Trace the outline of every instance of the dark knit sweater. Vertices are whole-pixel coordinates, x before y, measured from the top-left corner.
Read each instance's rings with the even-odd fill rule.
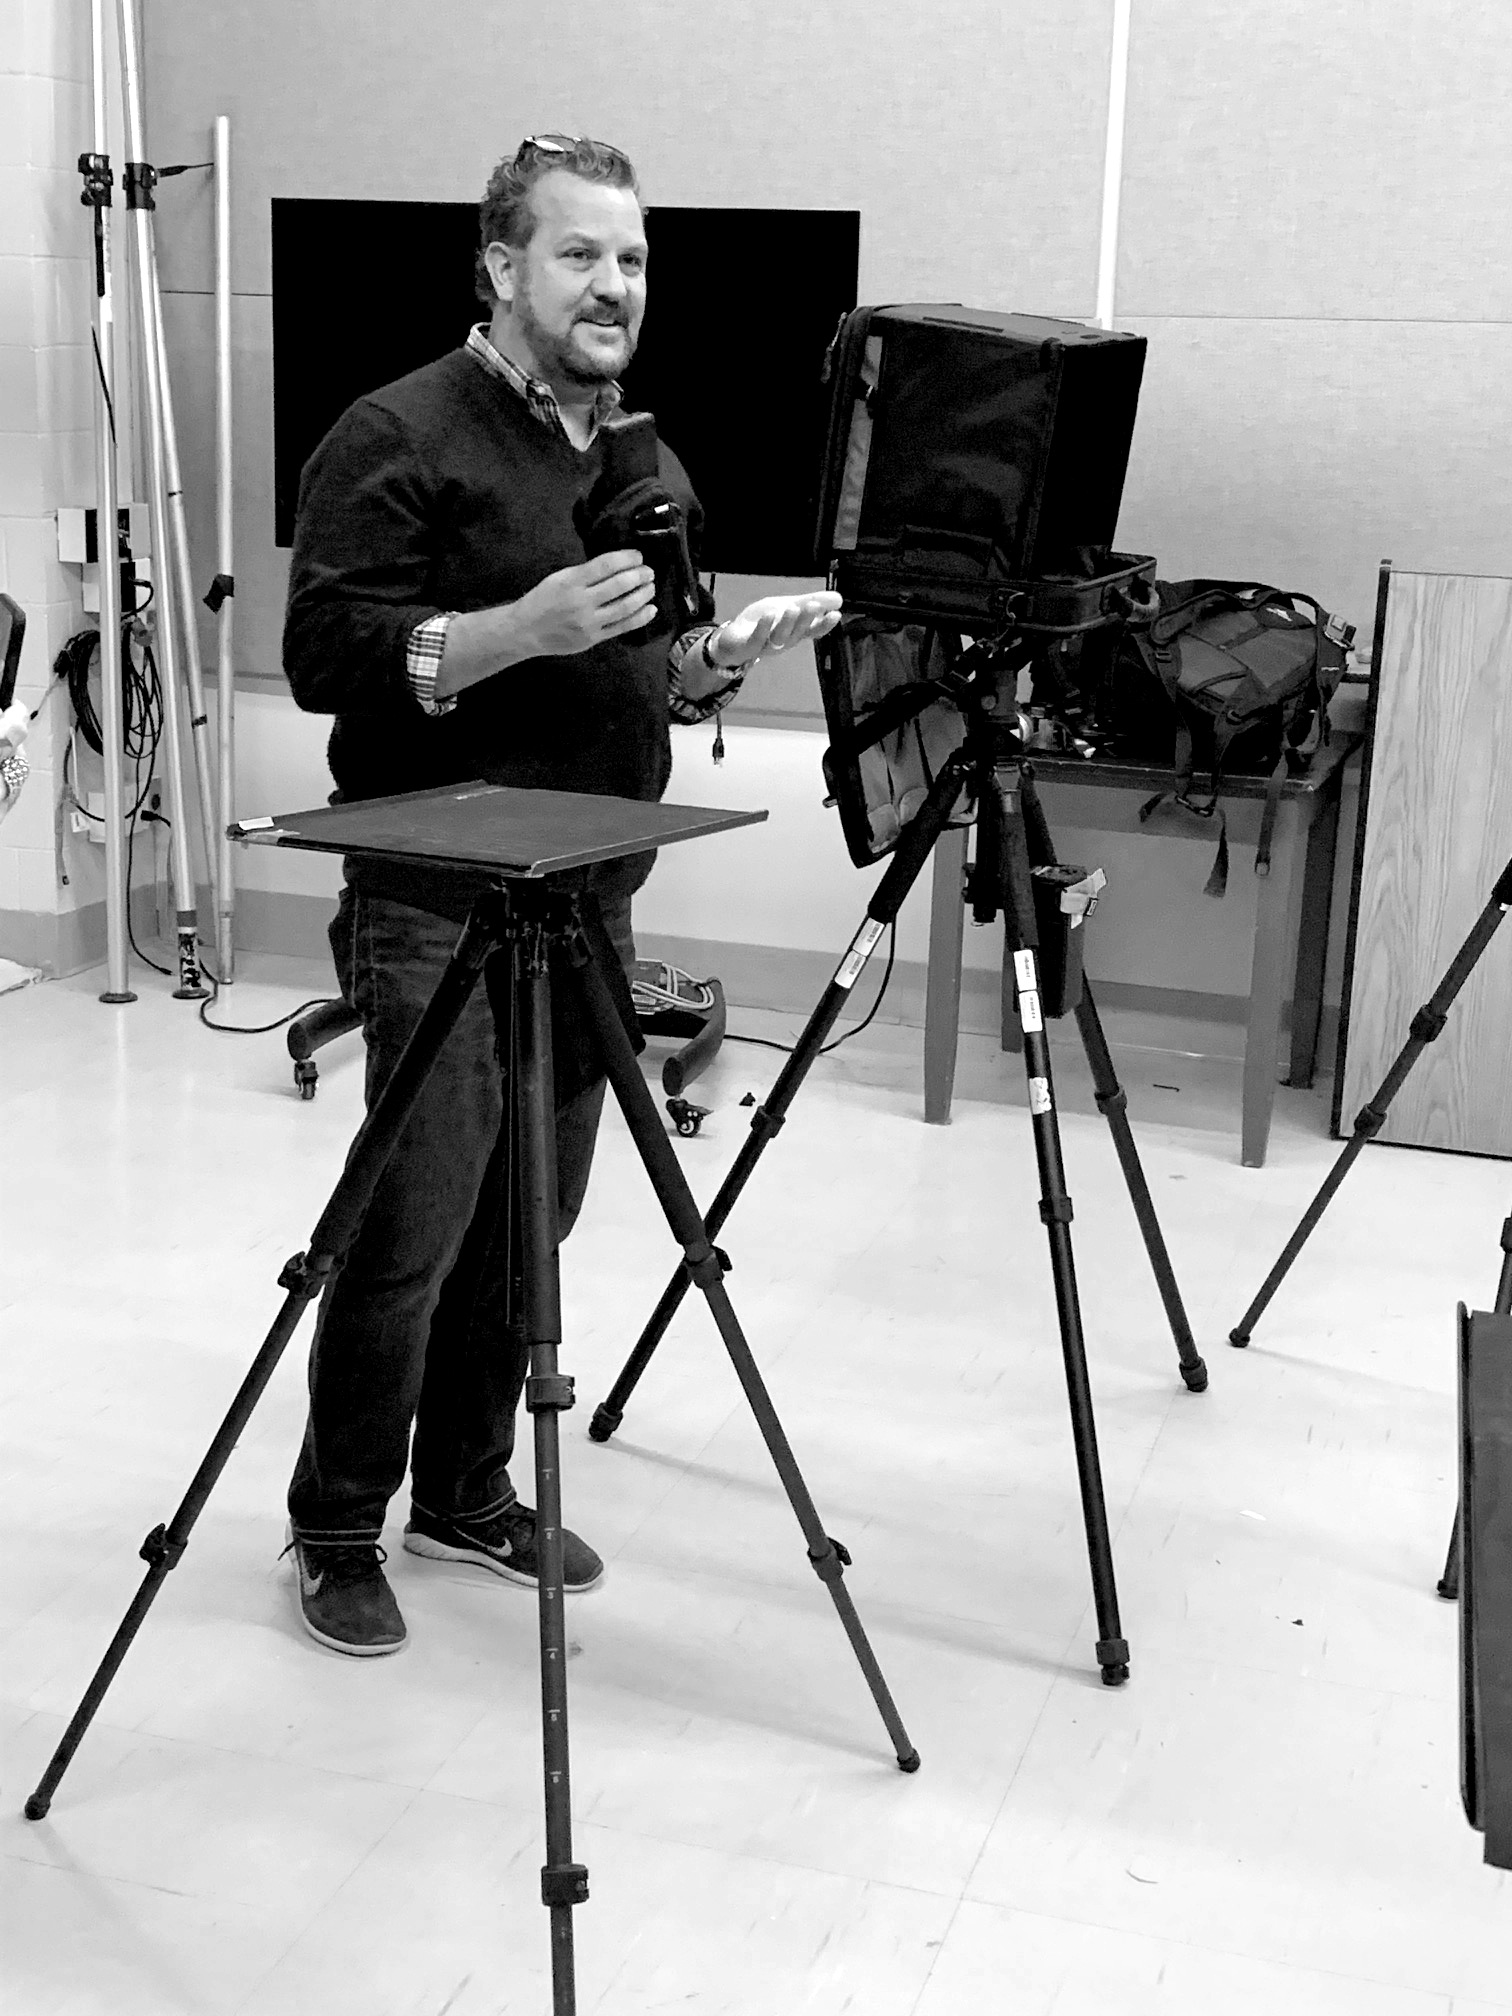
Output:
[[[336,714],[328,758],[340,800],[377,796],[471,780],[659,799],[669,776],[667,628],[608,641],[582,654],[522,662],[465,690],[443,716],[427,716],[409,687],[405,665],[409,638],[417,623],[444,611],[476,611],[516,600],[554,571],[584,562],[572,511],[600,473],[600,446],[581,451],[534,416],[519,396],[459,349],[354,403],[317,447],[302,475],[284,637],[284,666],[297,704],[307,711]],[[348,862],[352,883],[461,916],[475,881],[416,877],[367,863]],[[680,463],[662,446],[662,476],[684,507],[695,561],[702,514]],[[633,887],[650,867],[644,860],[613,879]]]

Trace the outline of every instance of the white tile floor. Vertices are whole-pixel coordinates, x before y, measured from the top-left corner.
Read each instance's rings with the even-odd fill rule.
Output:
[[[1371,1149],[1343,1191],[1246,1355],[1222,1342],[1335,1153],[1322,1094],[1281,1093],[1269,1167],[1238,1167],[1233,1054],[1110,1016],[1172,1252],[1213,1377],[1210,1392],[1184,1390],[1103,1126],[1062,1040],[1063,1134],[1132,1682],[1101,1685],[1032,1154],[1018,1068],[978,1038],[965,1043],[956,1118],[947,1130],[920,1121],[918,1033],[880,1027],[817,1068],[722,1242],[732,1250],[731,1291],[827,1523],[856,1556],[848,1581],[925,1765],[902,1777],[703,1309],[689,1308],[606,1448],[585,1437],[599,1399],[670,1270],[672,1251],[617,1120],[606,1128],[589,1208],[567,1251],[568,1360],[584,1403],[565,1423],[571,1520],[611,1558],[606,1587],[570,1611],[577,1850],[592,1870],[592,1902],[576,1914],[581,2010],[690,2016],[1487,2016],[1512,2009],[1512,1877],[1488,1870],[1457,1806],[1454,1616],[1433,1594],[1452,1508],[1452,1327],[1456,1299],[1489,1303],[1510,1199],[1507,1164]],[[58,1795],[50,1818],[28,1825],[19,1811],[141,1575],[141,1536],[170,1515],[279,1303],[280,1263],[306,1239],[360,1113],[353,1038],[324,1062],[313,1105],[293,1098],[281,1037],[215,1037],[143,982],[135,1008],[97,1005],[97,975],[0,999],[3,1174],[5,2008],[17,2016],[512,2016],[547,2008],[533,1606],[521,1593],[408,1557],[396,1545],[393,1575],[413,1641],[401,1657],[359,1665],[316,1649],[299,1631],[281,1564],[283,1486],[302,1420],[297,1338]],[[771,1083],[774,1053],[730,1046],[693,1095],[716,1110],[697,1139],[679,1145],[699,1195],[709,1196],[746,1133],[739,1099]],[[293,961],[252,961],[222,1013],[264,1020],[326,983]]]

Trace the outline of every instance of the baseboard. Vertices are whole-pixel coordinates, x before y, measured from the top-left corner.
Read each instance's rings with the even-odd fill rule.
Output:
[[[731,1006],[766,1009],[806,1018],[833,977],[840,953],[712,941],[648,932],[636,934],[641,958],[664,960],[699,977],[718,975]],[[104,962],[105,954],[104,904],[60,914],[0,911],[0,956],[41,969],[45,977],[62,977]],[[243,888],[236,895],[235,938],[238,950],[327,959],[334,898]],[[1248,997],[1097,980],[1100,1006],[1184,1022],[1243,1026],[1248,1012]],[[993,969],[969,967],[962,972],[960,1026],[964,1032],[991,1036],[999,1030],[999,977]],[[924,961],[899,960],[877,1020],[907,1027],[923,1027],[926,974]],[[870,1009],[885,962],[879,950],[844,1013],[854,1019]],[[1318,1053],[1325,1065],[1335,1052],[1339,1011],[1332,1003],[1324,1007]],[[138,935],[153,928],[153,891],[138,888],[134,898]],[[202,919],[211,916],[207,894],[201,891]]]
[[[40,970],[45,979],[64,978],[104,963],[108,954],[105,902],[97,901],[66,912],[0,911],[0,955]],[[132,923],[139,936],[155,930],[155,899],[152,887],[139,885],[133,892]]]
[[[841,947],[835,953],[689,939],[666,934],[637,932],[637,951],[642,958],[664,960],[700,978],[717,974],[730,1004],[807,1016],[832,979]],[[1187,1023],[1206,1022],[1242,1027],[1248,1016],[1248,997],[1098,979],[1096,997],[1102,1009],[1136,1012]],[[994,969],[967,967],[962,972],[959,1028],[971,1034],[997,1035],[1000,1025],[1000,980]],[[893,1024],[923,1028],[926,972],[924,961],[897,961],[877,1020]],[[879,949],[843,1013],[854,1018],[866,1013],[874,999],[885,961]],[[1323,1012],[1318,1055],[1330,1059],[1337,1034],[1338,1007],[1328,1005]]]

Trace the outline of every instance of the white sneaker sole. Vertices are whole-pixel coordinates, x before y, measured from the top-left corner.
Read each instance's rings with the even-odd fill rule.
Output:
[[[379,1645],[358,1645],[335,1638],[323,1632],[312,1623],[303,1606],[301,1574],[297,1553],[292,1551],[294,1546],[292,1527],[286,1526],[286,1548],[293,1571],[292,1592],[298,1620],[305,1633],[317,1643],[342,1655],[354,1657],[373,1657],[390,1656],[403,1650],[410,1640],[407,1628],[404,1636],[392,1643]]]
[[[477,1566],[514,1584],[535,1589],[539,1587],[537,1578],[512,1567],[506,1559],[501,1559],[483,1550],[457,1547],[426,1535],[406,1530],[402,1543],[405,1551],[422,1558]],[[564,1585],[564,1595],[587,1594],[601,1586],[606,1576],[603,1568],[589,1583]]]

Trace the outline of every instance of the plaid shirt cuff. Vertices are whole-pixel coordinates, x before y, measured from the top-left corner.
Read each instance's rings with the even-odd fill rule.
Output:
[[[669,655],[669,711],[672,721],[684,725],[694,725],[712,718],[730,704],[741,690],[747,667],[732,675],[724,686],[698,699],[690,699],[683,694],[681,681],[682,669],[689,659],[698,653],[702,644],[720,626],[708,623],[686,631],[674,642]]]
[[[411,632],[406,651],[406,677],[411,690],[422,709],[429,716],[436,717],[449,713],[456,704],[456,695],[436,700],[434,689],[453,612],[446,612],[423,621]]]
[[[0,805],[5,805],[18,795],[30,771],[28,759],[19,750],[0,761]]]

